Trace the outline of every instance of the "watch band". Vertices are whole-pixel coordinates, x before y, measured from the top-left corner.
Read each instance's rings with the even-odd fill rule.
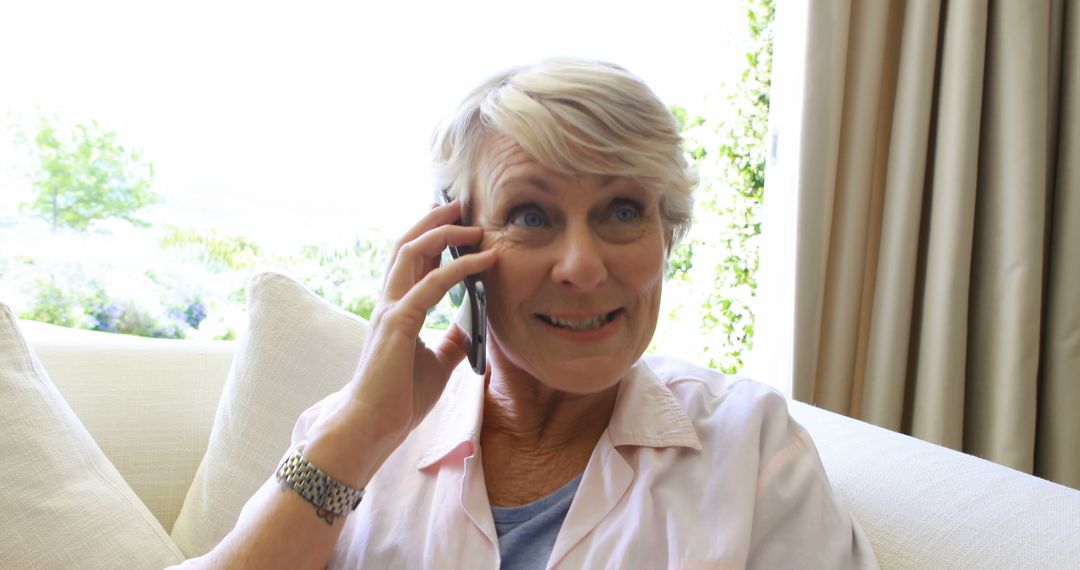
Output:
[[[302,453],[305,443],[301,443],[295,448],[294,452],[285,459],[279,467],[276,474],[276,479],[295,491],[316,508],[318,516],[332,525],[337,517],[346,515],[357,508],[364,494],[364,490],[351,488],[333,479],[308,461]]]

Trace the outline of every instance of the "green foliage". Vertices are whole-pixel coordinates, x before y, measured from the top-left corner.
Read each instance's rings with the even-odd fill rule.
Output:
[[[137,304],[133,301],[125,300],[120,308],[113,332],[155,338],[185,338],[185,328],[182,323],[169,319],[160,319],[150,310]]]
[[[311,245],[303,247],[297,259],[293,259],[292,263],[299,266],[298,279],[320,296],[331,303],[363,318],[369,319],[376,303],[381,276],[389,261],[390,241],[368,240],[357,238],[351,245],[344,247],[330,247]]]
[[[316,263],[321,267],[328,267],[335,276],[341,281],[345,281],[349,277],[357,277],[376,278],[381,275],[389,260],[389,254],[392,244],[388,241],[370,240],[357,237],[350,246],[339,248],[330,248],[318,245],[308,245],[301,248],[300,256],[303,260]]]
[[[343,308],[347,311],[367,320],[370,320],[373,311],[378,300],[373,295],[362,295],[347,302]]]
[[[113,218],[120,219],[144,228],[149,224],[135,215],[139,210],[159,202],[161,198],[150,190],[153,177],[153,165],[143,160],[137,152],[130,151],[119,143],[115,132],[104,130],[95,121],[88,125],[78,124],[68,133],[57,125],[57,120],[42,117],[32,140],[22,137],[29,147],[37,167],[31,185],[36,197],[24,207],[35,215],[49,221],[54,231],[60,227],[86,231],[95,221]]]
[[[19,312],[19,318],[44,322],[71,328],[85,328],[100,330],[92,316],[93,311],[99,308],[103,295],[101,288],[96,284],[87,284],[69,283],[57,284],[57,280],[51,276],[47,278],[38,278],[34,280],[34,292],[31,303],[27,308]]]
[[[172,259],[157,259],[149,269],[143,262],[84,261],[50,260],[28,256],[0,260],[0,291],[10,291],[11,298],[5,298],[22,318],[68,327],[154,337],[215,339],[232,340],[243,330],[247,287],[236,287],[256,271],[273,270],[292,275],[330,303],[368,320],[372,316],[391,245],[388,239],[357,240],[345,247],[305,246],[294,255],[275,255],[242,236],[221,237],[212,231],[206,234],[169,227],[155,239],[162,249],[173,254]],[[64,251],[84,245],[88,240],[109,238],[67,234],[50,234],[51,248]]]
[[[228,270],[250,269],[254,267],[262,251],[257,244],[241,236],[232,236],[220,237],[214,229],[207,233],[201,233],[197,230],[183,229],[169,225],[159,241],[162,250],[173,251],[183,259],[196,261],[212,272],[218,273]]]
[[[188,338],[198,331],[209,314],[218,304],[206,290],[190,283],[190,276],[171,271],[133,270],[115,266],[110,263],[26,260],[12,265],[10,281],[0,283],[0,290],[6,290],[19,317],[66,327],[161,338]],[[81,242],[78,236],[68,236],[66,242]]]
[[[255,270],[272,269],[292,275],[330,303],[370,320],[391,248],[390,240],[358,239],[346,247],[307,246],[290,256],[276,256],[247,238],[166,226],[157,243],[178,262],[197,264],[208,271],[191,271],[191,267],[160,265],[150,272],[143,266],[123,279],[143,282],[139,301],[115,292],[106,267],[75,276],[53,275],[47,264],[26,256],[0,261],[0,280],[31,292],[18,312],[21,317],[72,327],[150,336],[235,339],[242,324],[247,289],[238,286]],[[772,53],[773,0],[746,0],[749,41],[744,72],[729,93],[730,118],[699,117],[678,106],[671,109],[685,138],[686,149],[702,178],[694,227],[689,235],[670,255],[666,276],[673,292],[690,293],[688,303],[666,292],[664,296],[680,303],[664,312],[678,320],[697,319],[693,333],[680,340],[686,347],[701,341],[700,352],[711,366],[731,373],[741,368],[754,339],[754,315],[750,307],[757,290],[759,221],[764,189],[765,149]],[[134,214],[160,199],[149,190],[153,167],[117,143],[115,133],[103,131],[97,124],[80,125],[66,135],[49,120],[42,121],[30,144],[38,161],[33,212],[60,227],[85,230],[97,220],[116,218],[144,225]],[[428,311],[427,327],[448,328],[455,311],[446,299]],[[195,288],[190,283],[202,279],[208,286]]]
[[[681,106],[672,104],[669,109],[677,121],[679,132],[685,132],[691,129],[705,124],[705,119],[699,116],[695,117],[690,117],[688,111]]]
[[[772,62],[774,0],[745,0],[749,38],[746,66],[728,96],[733,118],[714,124],[703,118],[690,119],[684,109],[673,110],[686,138],[686,148],[701,176],[695,237],[686,241],[687,248],[712,260],[714,264],[702,305],[701,331],[707,342],[702,351],[708,354],[710,366],[731,374],[741,368],[753,344],[754,319],[751,302],[756,296],[759,259],[760,214],[764,195],[765,169],[765,137],[767,132]]]
[[[67,275],[60,279],[53,275],[34,279],[32,298],[28,307],[19,312],[19,318],[49,323],[60,326],[159,338],[185,338],[185,331],[191,326],[186,322],[172,318],[160,318],[155,310],[142,306],[130,299],[114,299],[109,297],[100,281],[75,272]],[[199,316],[193,312],[192,317]]]
[[[668,258],[668,265],[665,279],[670,280],[689,280],[689,274],[693,266],[692,262],[695,242],[691,240],[685,240],[676,247],[671,253]]]

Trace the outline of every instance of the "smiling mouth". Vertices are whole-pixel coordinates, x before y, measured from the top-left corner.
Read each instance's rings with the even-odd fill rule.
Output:
[[[591,330],[600,328],[614,320],[623,309],[617,309],[608,313],[580,319],[574,319],[557,317],[553,317],[541,314],[536,315],[538,319],[550,325],[570,330],[581,331]]]

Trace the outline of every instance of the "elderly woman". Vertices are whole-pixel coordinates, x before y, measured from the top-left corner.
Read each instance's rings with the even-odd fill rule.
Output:
[[[643,356],[657,323],[666,258],[690,224],[693,183],[673,117],[646,85],[619,66],[589,61],[553,60],[499,74],[473,91],[434,138],[437,185],[459,199],[430,211],[397,242],[364,354],[353,380],[341,391],[306,411],[294,429],[294,450],[276,476],[250,500],[233,531],[199,563],[230,568],[876,568],[865,536],[833,494],[808,433],[789,417],[783,397],[764,386],[670,359]],[[489,313],[488,370],[482,377],[463,364],[469,340],[464,330],[453,326],[439,343],[429,347],[417,338],[428,310],[467,275],[478,275],[486,289]],[[440,253],[451,244],[476,250],[440,267]]]

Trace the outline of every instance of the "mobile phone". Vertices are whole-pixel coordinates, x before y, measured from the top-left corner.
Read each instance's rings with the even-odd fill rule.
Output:
[[[459,314],[458,323],[468,335],[468,359],[473,370],[478,374],[482,375],[486,373],[486,340],[487,330],[486,297],[483,283],[474,275],[469,275],[455,287],[464,288],[464,294],[451,291],[451,303],[456,306],[464,304]],[[448,247],[451,256],[455,259],[463,255],[474,252],[475,248],[452,245]],[[442,206],[452,201],[446,189],[436,192],[436,201]],[[457,223],[462,224],[460,218]]]

